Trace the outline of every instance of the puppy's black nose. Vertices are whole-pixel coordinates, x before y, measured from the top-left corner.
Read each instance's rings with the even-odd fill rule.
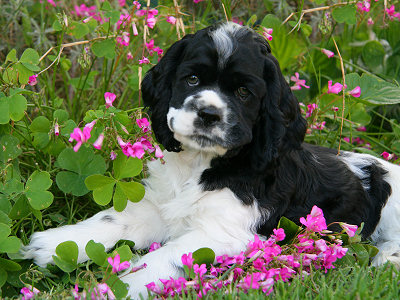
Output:
[[[216,108],[212,106],[208,106],[200,109],[197,114],[201,119],[203,122],[205,126],[209,126],[221,120],[221,116],[220,111]]]

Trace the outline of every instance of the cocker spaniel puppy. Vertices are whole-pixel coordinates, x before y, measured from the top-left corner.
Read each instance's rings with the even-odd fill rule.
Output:
[[[184,274],[181,262],[181,255],[203,247],[211,247],[217,255],[237,255],[256,234],[269,235],[282,215],[297,223],[316,205],[322,209],[328,222],[341,221],[358,225],[364,222],[363,237],[372,239],[380,250],[373,263],[380,264],[390,260],[400,264],[400,167],[369,155],[343,152],[339,155],[334,150],[303,143],[306,130],[306,121],[301,115],[299,105],[283,76],[267,42],[251,29],[232,23],[223,23],[186,36],[171,46],[161,61],[147,73],[142,84],[144,102],[149,109],[156,138],[165,148],[165,164],[155,161],[147,163],[150,175],[144,182],[146,189],[145,199],[138,203],[130,203],[121,214],[111,208],[77,224],[35,233],[24,254],[42,266],[51,263],[57,244],[71,239],[79,245],[79,262],[87,260],[84,248],[90,239],[103,243],[108,250],[120,239],[133,240],[137,249],[148,248],[153,241],[164,244],[161,248],[142,257],[137,264],[147,263],[147,268],[123,277],[130,286],[129,294],[134,297],[147,293],[144,285],[160,278],[178,277]]]

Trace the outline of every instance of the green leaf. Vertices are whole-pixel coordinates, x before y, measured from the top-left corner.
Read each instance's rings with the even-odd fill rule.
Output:
[[[57,122],[61,124],[68,120],[69,116],[69,113],[65,110],[61,109],[57,109],[53,114],[53,119],[56,120],[57,120]]]
[[[367,266],[369,262],[369,255],[367,250],[360,244],[352,244],[348,246],[354,251],[353,257],[354,255],[359,265],[363,266]]]
[[[127,204],[128,199],[126,195],[120,186],[120,185],[117,184],[114,195],[113,202],[114,209],[119,212],[120,212],[124,210]]]
[[[26,195],[21,195],[16,202],[12,208],[9,214],[9,217],[14,220],[18,220],[23,218],[28,215],[31,211],[30,206],[25,196]]]
[[[281,69],[285,69],[286,68],[297,60],[297,56],[299,56],[303,50],[301,46],[302,42],[298,37],[296,32],[289,33],[287,29],[276,16],[269,14],[261,21],[261,26],[273,29],[273,37],[272,41],[267,42],[270,44],[272,52],[279,62]]]
[[[87,244],[85,248],[86,253],[91,260],[95,263],[100,266],[103,266],[106,260],[107,256],[104,245],[103,244],[94,242],[94,240],[90,240]]]
[[[16,54],[16,49],[13,49],[7,54],[5,62],[11,61],[9,62],[14,62],[14,63],[18,61]]]
[[[71,263],[69,263],[65,261],[54,255],[52,257],[55,264],[63,271],[69,273],[73,271],[77,268],[77,266]]]
[[[19,61],[22,63],[27,63],[35,65],[38,65],[39,63],[39,56],[38,52],[34,49],[30,48],[27,48],[23,53]]]
[[[13,261],[7,259],[1,258],[0,259],[0,269],[4,269],[4,270],[13,272],[21,270],[21,266],[17,263]]]
[[[4,240],[10,235],[11,231],[10,227],[8,225],[1,223],[0,224],[0,242],[2,242]]]
[[[94,42],[91,47],[93,54],[97,56],[98,57],[104,57],[110,59],[114,58],[115,56],[115,51],[116,41],[113,39],[106,39],[106,40]]]
[[[209,248],[205,247],[194,251],[192,256],[194,260],[194,264],[198,264],[199,265],[204,264],[209,265],[213,264],[213,263],[215,259],[215,254],[213,250]]]
[[[94,190],[102,187],[109,184],[116,183],[116,180],[113,178],[107,176],[95,174],[95,175],[88,176],[85,180],[85,184],[88,189],[90,190]]]
[[[0,208],[0,224],[4,224],[9,225],[11,224],[11,220],[5,212],[3,212]]]
[[[7,277],[7,272],[2,268],[0,268],[0,287],[1,287],[6,283]]]
[[[114,24],[119,21],[121,13],[117,10],[111,10],[104,13],[104,17],[109,19],[109,22],[112,24]]]
[[[1,137],[0,138],[0,163],[5,163],[10,160],[17,158],[22,152],[22,151],[19,145],[19,141],[16,137],[9,135],[5,135]]]
[[[278,224],[277,228],[281,228],[284,229],[285,233],[286,236],[284,240],[278,243],[279,244],[281,245],[290,243],[297,235],[301,228],[293,222],[285,217],[281,217],[278,223]]]
[[[120,179],[138,176],[142,170],[143,166],[142,162],[140,159],[132,157],[128,158],[120,152],[116,159],[114,161],[113,166],[114,174],[116,178],[116,179]]]
[[[44,171],[35,171],[28,180],[26,184],[25,190],[25,194],[30,204],[34,209],[39,210],[45,209],[51,205],[53,201],[54,197],[52,193],[46,190],[52,185],[52,181],[50,178],[50,174]]]
[[[6,124],[8,123],[10,119],[9,106],[9,102],[7,97],[1,97],[0,100],[0,112],[1,110],[0,117],[0,124]]]
[[[339,23],[346,23],[350,25],[355,24],[357,20],[356,17],[356,13],[357,11],[355,6],[353,5],[346,5],[344,6],[338,7],[333,9],[332,14],[333,19]]]
[[[72,241],[65,241],[67,242],[60,243],[56,248],[56,253],[59,259],[71,265],[72,266],[77,266],[78,252],[78,247],[76,243]],[[66,271],[69,272],[71,271]]]
[[[80,39],[84,37],[85,35],[89,33],[89,28],[86,24],[79,22],[75,22],[75,21],[71,23],[69,28],[68,33],[72,34],[76,39]]]
[[[18,238],[14,236],[9,236],[1,241],[0,246],[0,253],[18,253],[22,244],[19,238]]]
[[[383,65],[383,62],[385,54],[385,50],[381,43],[378,41],[369,41],[369,42],[365,44],[362,50],[362,57],[365,64],[371,69],[373,69]]]
[[[50,139],[49,135],[51,123],[50,122],[47,118],[43,116],[38,116],[40,117],[35,118],[29,127],[32,133],[33,139],[33,144],[37,147],[41,149],[45,148],[49,143]]]
[[[28,63],[21,63],[24,67],[33,72],[38,72],[42,69],[41,68],[35,65]]]
[[[14,65],[7,68],[6,69],[3,73],[3,75],[2,77],[5,82],[9,84],[16,84],[18,80],[18,72]]]
[[[57,18],[53,23],[52,25],[52,29],[53,27],[54,31],[58,32],[56,31],[62,31],[63,28],[61,24],[58,20]]]
[[[20,62],[14,65],[15,68],[18,73],[18,79],[19,83],[23,85],[28,83],[30,75],[31,77],[35,73],[26,67]]]
[[[108,204],[111,200],[112,199],[113,191],[115,184],[115,182],[111,182],[113,183],[105,185],[104,186],[93,190],[93,197],[96,203],[103,206]]]
[[[346,83],[349,91],[359,85],[361,89],[361,96],[357,100],[366,103],[376,105],[391,104],[395,104],[400,103],[400,88],[395,85],[390,83],[367,74],[362,74],[361,78],[357,73],[346,74]]]
[[[118,299],[125,299],[128,293],[128,291],[129,289],[127,284],[121,281],[117,275],[113,274],[106,280],[107,285],[110,287],[114,294],[117,300]]]
[[[59,172],[56,177],[57,186],[65,193],[71,193],[76,196],[81,196],[89,192],[85,185],[85,179],[89,176],[95,174],[102,174],[106,171],[106,166],[103,158],[99,155],[95,155],[92,149],[90,148],[81,147],[78,152],[74,152],[73,149],[69,148],[64,149],[57,158],[57,162],[61,168],[68,170],[66,171]]]
[[[119,186],[129,200],[133,202],[138,202],[144,197],[145,191],[145,190],[142,184],[135,182],[117,182],[117,187]]]
[[[26,110],[27,110],[27,101],[25,97],[19,94],[17,94],[13,96],[8,98],[9,104],[9,110],[10,118],[14,121],[18,121],[22,119]]]
[[[41,190],[46,190],[51,187],[52,183],[52,180],[50,179],[50,175],[48,172],[44,171],[34,171],[27,181],[26,186],[26,190],[30,189]]]
[[[362,245],[368,253],[369,257],[371,258],[377,255],[379,251],[379,249],[372,245],[368,244],[362,244]]]

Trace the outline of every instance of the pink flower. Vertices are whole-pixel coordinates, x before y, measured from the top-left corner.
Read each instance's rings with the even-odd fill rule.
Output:
[[[21,295],[22,293],[23,295],[22,299],[24,300],[31,299],[35,298],[35,295],[39,294],[40,292],[38,289],[33,287],[29,285],[28,287],[23,287],[20,291]]]
[[[125,46],[129,46],[130,39],[129,36],[130,34],[127,32],[123,32],[121,37],[117,37],[116,40],[120,45]]]
[[[125,28],[129,23],[131,19],[131,16],[128,14],[121,14],[119,19],[117,23],[117,29],[120,29],[120,27],[124,27]]]
[[[365,0],[361,2],[358,2],[356,5],[358,10],[361,11],[369,12],[370,10],[370,2],[366,0]]]
[[[384,159],[389,161],[390,160],[394,157],[394,154],[389,154],[389,153],[385,151],[381,153],[381,155]]]
[[[194,266],[193,265],[194,260],[192,256],[192,253],[191,252],[187,254],[183,254],[181,258],[182,264],[185,265],[190,269]]]
[[[356,230],[357,232],[358,226],[356,225],[351,225],[346,223],[340,222],[339,223],[339,224],[344,230],[348,235],[350,237],[351,237],[355,236]]]
[[[154,293],[158,294],[162,294],[163,291],[161,287],[160,287],[153,282],[150,283],[145,285],[147,289]]]
[[[56,7],[56,4],[54,0],[47,0],[48,3],[54,7]]]
[[[158,145],[155,145],[155,157],[158,158],[163,158],[164,156],[162,151]]]
[[[290,88],[293,90],[300,90],[302,86],[306,88],[310,88],[310,86],[305,85],[306,81],[299,78],[299,73],[297,72],[295,72],[295,76],[291,76],[291,81],[295,82],[295,85],[292,87]]]
[[[300,218],[300,223],[306,226],[308,231],[320,232],[323,230],[327,229],[327,227],[323,213],[321,209],[314,205],[309,215],[307,215],[307,220],[303,217]]]
[[[98,149],[99,150],[101,149],[103,142],[104,138],[104,134],[102,132],[98,137],[96,141],[93,144],[94,148]]]
[[[146,47],[148,50],[152,50],[154,47],[154,39],[152,39],[147,43],[145,43]]]
[[[111,160],[115,160],[115,159],[117,156],[117,154],[113,151],[111,151],[110,154],[110,158]]]
[[[138,35],[138,31],[136,25],[134,21],[133,20],[131,24],[132,26],[133,35],[136,36]]]
[[[74,147],[73,149],[76,153],[78,151],[82,144],[83,143],[90,139],[91,135],[91,131],[96,121],[92,121],[91,123],[86,124],[83,130],[83,131],[79,128],[75,128],[73,132],[70,135],[69,143],[70,142],[74,141],[73,140],[77,141],[77,143]]]
[[[140,9],[141,5],[139,2],[140,1],[133,1],[133,4],[137,10]]]
[[[148,58],[144,57],[140,60],[139,59],[139,64],[149,64],[150,62]]]
[[[339,107],[333,106],[331,109],[336,112],[339,111]]]
[[[373,19],[370,17],[369,19],[368,17],[367,24],[369,25],[373,25],[374,23]]]
[[[79,291],[78,284],[75,284],[74,289],[72,291],[73,297],[74,295],[74,300],[80,300],[81,298],[80,294],[79,296]]]
[[[394,18],[399,18],[400,20],[400,13],[396,13],[395,10],[395,6],[393,5],[388,9],[386,9],[386,12],[389,17],[390,21],[391,20]]]
[[[321,121],[323,122],[315,122],[315,123],[310,125],[311,130],[312,129],[323,130],[325,127],[326,121]]]
[[[146,119],[148,118],[143,118],[141,119],[137,119],[136,122],[139,127],[140,128],[141,128],[144,133],[149,131],[150,129],[150,124],[148,120]]]
[[[283,228],[278,228],[280,229],[273,229],[273,233],[276,241],[282,241],[284,240],[286,236]]]
[[[200,279],[207,271],[207,269],[205,264],[201,264],[200,266],[197,264],[196,263],[193,267],[193,269],[194,273],[199,275]]]
[[[311,103],[313,104],[309,104],[307,105],[307,109],[306,116],[307,118],[312,116],[313,112],[318,109],[318,105],[315,103]]]
[[[107,299],[112,300],[116,299],[116,298],[110,287],[105,283],[100,283],[98,284],[97,285],[97,290],[98,290],[100,294],[104,295],[107,294]],[[98,299],[100,299],[99,297]]]
[[[338,94],[342,91],[343,87],[343,85],[339,83],[335,83],[332,87],[332,81],[330,81],[332,80],[328,81],[328,89],[327,93],[329,94],[330,93]]]
[[[111,107],[116,98],[116,95],[112,93],[108,92],[107,91],[104,95],[106,105],[106,109],[107,108]]]
[[[153,29],[156,23],[156,18],[154,17],[148,17],[147,20],[147,26],[152,29]]]
[[[329,58],[333,57],[335,55],[334,52],[331,51],[326,49],[321,49],[322,53],[323,53]]]
[[[126,5],[126,0],[118,0],[120,8],[121,7],[122,7]]]
[[[128,152],[131,157],[136,157],[140,159],[142,159],[145,153],[145,152],[141,143],[140,142],[136,142],[129,148]]]
[[[150,153],[154,152],[155,149],[153,147],[150,141],[145,137],[141,137],[140,140],[140,142],[144,150],[148,151]]]
[[[271,28],[267,28],[263,27],[263,35],[267,40],[272,41],[273,37],[272,38],[273,29]]]
[[[365,126],[361,126],[355,129],[357,130],[355,131],[366,132],[366,127]]]
[[[160,248],[161,248],[161,244],[156,242],[155,242],[150,245],[149,252],[152,252]]]
[[[176,23],[176,18],[172,16],[167,16],[166,19],[167,22],[173,25],[177,24]]]
[[[132,60],[134,58],[131,52],[128,52],[126,56],[127,61],[128,60]]]
[[[120,256],[121,255],[117,254],[116,255],[114,258],[110,257],[107,259],[109,263],[112,267],[112,272],[115,273],[122,271],[130,267],[130,262],[127,261],[120,263]]]
[[[353,96],[354,97],[358,97],[356,98],[360,97],[361,93],[361,90],[359,86],[356,87],[352,90],[348,92],[348,94]]]
[[[205,0],[193,0],[194,4],[195,2],[196,4],[201,2]]]
[[[37,79],[38,75],[36,73],[35,75],[29,76],[28,83],[29,85],[33,86],[37,84]]]
[[[56,122],[54,126],[54,134],[57,136],[59,136],[60,131],[59,130],[59,124]]]

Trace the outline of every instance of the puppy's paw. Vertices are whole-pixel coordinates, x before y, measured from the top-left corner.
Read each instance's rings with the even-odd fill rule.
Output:
[[[64,242],[58,234],[52,230],[47,231],[34,233],[31,238],[31,240],[29,244],[21,249],[21,252],[25,259],[33,259],[36,264],[44,268],[48,263],[53,263],[52,255],[56,255],[55,250],[59,243]]]

